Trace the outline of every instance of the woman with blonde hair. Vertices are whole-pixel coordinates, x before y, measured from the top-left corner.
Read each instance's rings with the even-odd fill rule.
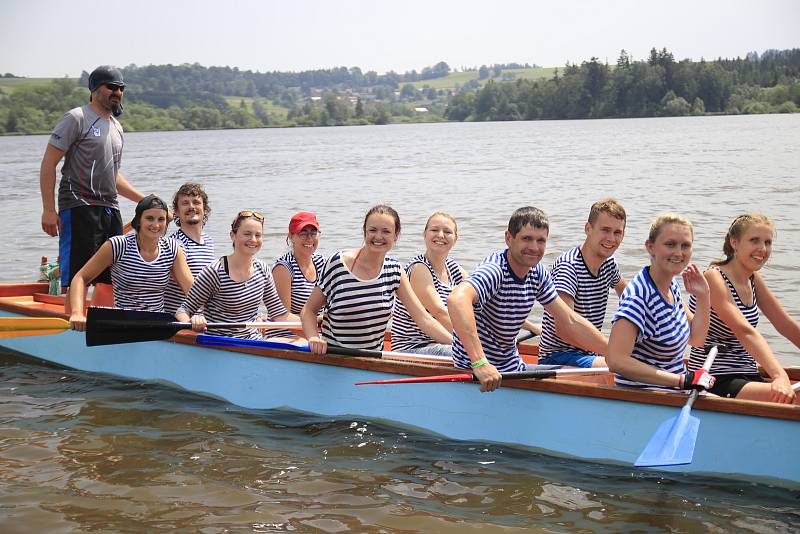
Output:
[[[415,294],[399,261],[388,256],[400,234],[401,227],[398,212],[386,204],[373,206],[366,214],[363,226],[364,244],[358,248],[336,252],[327,259],[317,284],[302,310],[301,319],[311,352],[318,354],[326,353],[329,342],[341,346],[358,349],[382,350],[385,332],[391,318],[395,297],[402,301],[419,327],[437,343],[452,344],[452,335],[426,311]],[[325,312],[320,333],[317,326],[317,315],[324,306]]]
[[[724,259],[712,262],[710,267],[704,274],[710,288],[711,319],[705,349],[717,344],[719,352],[710,371],[717,379],[711,392],[724,397],[785,403],[800,402],[793,391],[787,374],[763,337],[756,329],[759,319],[759,310],[764,313],[779,333],[800,348],[800,324],[790,317],[769,289],[760,271],[771,255],[774,232],[773,222],[764,214],[744,214],[736,218],[729,227],[723,246]],[[688,369],[696,369],[702,366],[703,354],[700,348],[692,348]],[[770,380],[763,379],[758,371],[759,363],[764,369]],[[690,298],[689,308],[696,306],[695,298]]]
[[[617,385],[625,387],[669,390],[680,389],[704,389],[713,385],[714,377],[702,369],[686,373],[683,358],[687,343],[697,346],[703,346],[709,323],[709,286],[697,265],[689,263],[692,255],[693,227],[687,218],[674,214],[662,214],[653,221],[645,246],[651,258],[650,265],[642,269],[628,284],[620,298],[619,308],[614,317],[606,360],[610,369],[615,372]],[[685,290],[695,297],[696,307],[694,313],[686,308],[676,276],[682,276]]]
[[[405,265],[405,271],[415,294],[428,312],[448,331],[453,331],[446,305],[447,299],[453,288],[466,278],[466,272],[449,255],[458,238],[458,228],[455,218],[447,212],[437,211],[428,218],[423,234],[426,250],[413,258]],[[398,300],[395,304],[392,322],[392,346],[393,350],[417,353],[452,356],[452,345],[437,343],[420,329],[412,318],[403,302]]]

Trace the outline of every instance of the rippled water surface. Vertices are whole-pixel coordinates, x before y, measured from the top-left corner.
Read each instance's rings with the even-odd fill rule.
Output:
[[[361,420],[336,420],[290,412],[249,410],[155,384],[126,381],[108,376],[55,369],[6,357],[0,367],[0,526],[4,532],[58,532],[180,530],[211,532],[466,532],[484,530],[511,532],[636,532],[664,530],[674,532],[796,532],[800,521],[800,492],[693,477],[664,478],[620,468],[563,460],[496,445],[448,440]]]
[[[52,368],[5,355],[0,364],[0,532],[56,532],[176,530],[210,532],[232,531],[359,532],[569,531],[796,532],[800,529],[800,492],[686,477],[665,478],[626,469],[556,459],[502,446],[446,440],[363,420],[334,420],[292,412],[248,410],[159,385]],[[628,279],[648,261],[642,245],[651,219],[661,211],[679,211],[696,223],[695,260],[702,265],[719,256],[725,230],[734,216],[745,211],[762,210],[776,219],[777,237],[765,278],[791,315],[800,317],[798,229],[800,190],[800,115],[663,119],[415,125],[316,129],[143,133],[126,135],[122,170],[140,189],[167,197],[186,179],[205,183],[213,209],[208,228],[222,253],[228,250],[227,225],[237,210],[252,207],[268,214],[263,259],[273,259],[284,251],[285,227],[292,212],[302,209],[316,211],[323,226],[322,252],[359,245],[363,212],[375,202],[390,201],[402,215],[403,233],[395,255],[404,260],[421,250],[424,219],[435,209],[447,209],[458,217],[461,236],[452,255],[469,270],[487,253],[502,246],[503,229],[512,210],[525,204],[543,208],[552,220],[547,262],[580,240],[590,202],[611,194],[624,202],[629,215],[626,238],[617,256]],[[35,277],[41,255],[56,256],[57,243],[41,233],[38,167],[47,137],[0,137],[0,251],[5,282]],[[800,365],[799,353],[762,318],[762,330],[785,365]],[[124,219],[132,216],[133,204],[122,201]],[[519,424],[535,424],[535,414],[523,416]]]

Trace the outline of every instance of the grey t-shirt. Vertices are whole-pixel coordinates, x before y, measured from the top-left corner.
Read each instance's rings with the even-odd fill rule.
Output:
[[[58,195],[59,211],[79,206],[90,205],[104,206],[118,209],[116,179],[121,163],[123,143],[123,131],[121,125],[113,116],[106,119],[98,115],[89,104],[71,110],[64,115],[52,132],[49,143],[59,149],[65,151],[65,155]]]

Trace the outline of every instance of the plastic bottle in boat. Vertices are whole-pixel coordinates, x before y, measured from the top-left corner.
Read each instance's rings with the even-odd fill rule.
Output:
[[[40,265],[39,270],[39,277],[38,282],[44,282],[48,281],[47,271],[48,267],[48,260],[46,256],[42,256]]]
[[[48,263],[47,276],[49,284],[49,289],[48,293],[51,295],[58,295],[61,293],[60,274],[60,256],[57,261]]]

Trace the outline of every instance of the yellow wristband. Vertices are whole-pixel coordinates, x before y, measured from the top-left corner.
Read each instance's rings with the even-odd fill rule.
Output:
[[[471,362],[471,366],[473,369],[487,364],[489,363],[485,356],[483,357],[478,360],[473,362]]]

